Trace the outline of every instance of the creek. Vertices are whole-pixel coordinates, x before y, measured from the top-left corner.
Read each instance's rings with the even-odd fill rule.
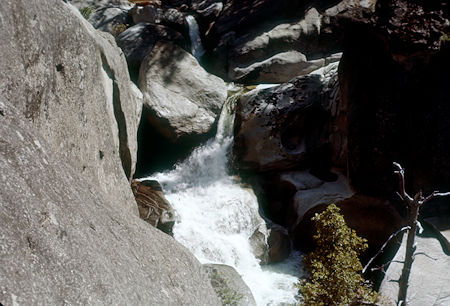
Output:
[[[195,149],[187,159],[179,163],[171,170],[154,174],[145,179],[154,179],[160,182],[167,198],[177,212],[177,221],[174,227],[174,238],[188,248],[202,264],[209,263],[225,264],[235,268],[249,287],[258,305],[276,305],[296,303],[297,290],[295,285],[301,272],[300,260],[301,256],[298,252],[292,252],[290,257],[282,263],[261,266],[259,261],[253,253],[249,241],[250,237],[263,220],[258,215],[258,203],[256,197],[251,189],[243,187],[237,182],[235,177],[228,174],[228,158],[233,140],[234,104],[239,95],[239,91],[228,98],[222,109],[215,137]]]

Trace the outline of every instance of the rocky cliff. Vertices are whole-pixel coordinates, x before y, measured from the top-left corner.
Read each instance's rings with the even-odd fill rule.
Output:
[[[137,216],[137,207],[129,183],[135,169],[137,146],[136,134],[142,107],[142,94],[130,80],[125,59],[111,35],[95,31],[74,7],[59,0],[33,1],[10,0],[0,2],[0,97],[0,175],[1,179],[0,198],[0,259],[0,302],[5,305],[28,304],[197,304],[217,305],[219,301],[206,274],[197,260],[182,246],[169,236],[153,228]]]

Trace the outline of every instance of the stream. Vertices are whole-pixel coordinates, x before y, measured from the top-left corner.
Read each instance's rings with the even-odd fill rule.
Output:
[[[228,158],[233,140],[234,104],[240,94],[238,92],[229,96],[223,107],[218,124],[216,135],[204,144],[196,148],[187,159],[177,164],[173,170],[155,174],[140,180],[151,179],[159,181],[162,186],[166,197],[175,209],[177,213],[177,221],[174,227],[174,238],[189,249],[202,264],[209,263],[225,264],[235,268],[249,287],[258,305],[278,305],[296,303],[297,289],[295,285],[301,273],[301,255],[297,252],[292,252],[290,257],[283,262],[276,264],[261,266],[250,247],[249,238],[260,224],[262,219],[258,217],[258,202],[252,190],[241,186],[234,177],[228,174]]]

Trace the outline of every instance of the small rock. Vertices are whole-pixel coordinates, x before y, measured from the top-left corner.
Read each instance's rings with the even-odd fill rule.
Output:
[[[131,186],[137,202],[139,210],[139,214],[141,218],[149,223],[153,226],[172,236],[173,236],[173,226],[175,222],[175,212],[171,205],[165,197],[163,193],[161,185],[156,180],[145,180],[141,181],[133,180]]]

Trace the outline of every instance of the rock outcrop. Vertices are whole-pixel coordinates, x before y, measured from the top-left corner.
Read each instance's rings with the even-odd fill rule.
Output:
[[[140,67],[142,61],[152,50],[155,45],[158,41],[169,41],[181,47],[186,48],[186,43],[184,37],[178,32],[166,26],[147,23],[139,23],[127,29],[119,35],[116,39],[118,45],[123,51],[127,60],[131,74],[137,80]]]
[[[297,166],[305,165],[306,160],[319,151],[322,145],[319,137],[326,128],[326,120],[330,117],[328,84],[332,81],[332,77],[324,78],[318,73],[300,77],[278,86],[260,90],[256,89],[244,95],[239,99],[236,109],[234,155],[236,159],[236,166],[241,170],[264,171],[275,170],[279,171]],[[333,64],[335,73],[337,65]]]
[[[206,44],[209,48],[210,52],[206,58],[207,67],[216,74],[226,77],[230,80],[248,83],[257,83],[286,82],[293,77],[306,74],[313,70],[327,65],[336,59],[332,54],[339,53],[342,49],[344,28],[338,21],[339,17],[349,11],[365,12],[368,16],[374,11],[376,1],[356,1],[352,0],[336,1],[291,1],[251,0],[249,1],[227,1],[221,13],[206,37]],[[275,71],[282,72],[277,77]]]
[[[133,180],[131,186],[137,202],[140,216],[141,218],[155,227],[172,236],[173,236],[173,226],[175,222],[175,211],[164,195],[160,184],[154,180],[145,180],[141,181]]]
[[[0,104],[0,179],[2,183],[0,191],[0,259],[0,302],[5,305],[24,304],[147,304],[159,305],[190,304],[216,305],[220,303],[203,268],[190,252],[167,235],[153,228],[126,209],[119,199],[112,200],[94,181],[63,161],[60,154],[55,152],[54,146],[46,141],[32,123],[23,118],[23,112],[12,106],[21,104],[2,100]]]
[[[7,305],[22,304],[200,304],[215,305],[220,303],[203,268],[190,252],[170,237],[153,228],[137,217],[137,207],[128,180],[132,177],[136,161],[136,133],[142,107],[142,94],[130,81],[125,60],[110,34],[95,31],[73,6],[58,0],[6,0],[0,2],[0,54],[0,182],[0,241],[0,303]]]
[[[174,44],[166,42],[158,42],[151,53],[147,55],[141,66],[139,78],[139,84],[144,96],[144,105],[150,112],[146,119],[164,136],[173,142],[185,139],[203,136],[209,132],[227,97],[227,88],[223,80],[206,72],[193,56]]]
[[[364,18],[350,13],[340,22],[347,25],[344,53],[341,61],[339,78],[342,101],[348,112],[348,158],[351,182],[357,189],[368,194],[392,196],[397,186],[395,178],[392,174],[392,161],[400,162],[408,171],[406,174],[413,190],[423,189],[426,194],[435,190],[447,191],[450,185],[450,125],[447,119],[450,115],[450,95],[448,89],[448,77],[450,44],[442,39],[444,34],[449,32],[449,9],[447,3],[420,1],[379,1],[376,12],[372,18]]]
[[[142,107],[142,97],[139,90],[130,81],[125,60],[115,43],[113,37],[108,34],[95,31],[74,7],[61,1],[51,0],[45,1],[11,1],[1,1],[0,12],[8,12],[2,15],[0,37],[3,42],[0,46],[0,95],[15,105],[26,119],[43,135],[53,150],[65,158],[74,169],[98,186],[110,198],[111,202],[125,207],[137,214],[136,205],[127,179],[131,178],[134,172],[137,146],[136,135]]]
[[[233,267],[221,264],[203,264],[204,268],[207,272],[211,280],[211,284],[219,297],[221,299],[222,305],[228,305],[245,306],[249,305],[254,306],[256,303],[252,294],[249,288],[242,279],[238,272]]]

